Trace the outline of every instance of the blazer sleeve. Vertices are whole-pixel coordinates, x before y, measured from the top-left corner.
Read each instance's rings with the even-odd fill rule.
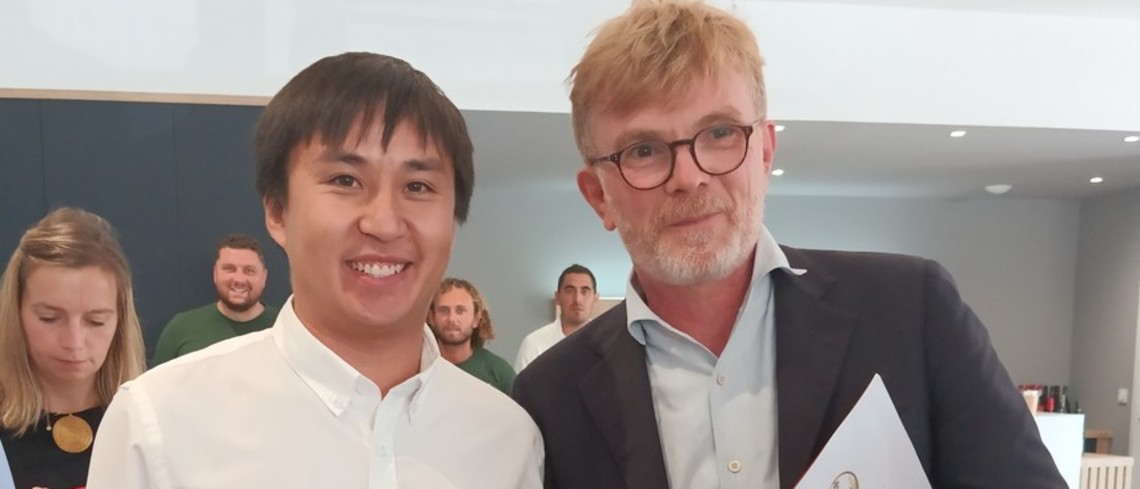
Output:
[[[529,373],[516,376],[510,394],[513,400],[521,406],[532,418],[541,432],[543,426],[541,417],[536,415],[535,410],[535,404],[531,398],[532,392],[528,385],[530,371]],[[542,437],[544,455],[543,456],[543,483],[544,489],[558,489],[558,486],[553,477],[551,469],[550,450],[545,447],[546,437]]]
[[[969,307],[964,304],[948,272],[934,261],[925,261],[924,277],[925,359],[930,390],[934,464],[931,483],[934,489],[966,488],[1019,489],[1059,489],[1067,487],[1041,440],[1036,424],[1008,373],[997,357],[985,328]]]

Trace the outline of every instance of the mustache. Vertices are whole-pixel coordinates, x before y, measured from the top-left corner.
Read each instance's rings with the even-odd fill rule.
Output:
[[[682,196],[667,200],[661,205],[653,220],[654,227],[662,227],[686,220],[716,213],[725,212],[732,208],[732,204],[727,198],[714,196],[707,192]]]

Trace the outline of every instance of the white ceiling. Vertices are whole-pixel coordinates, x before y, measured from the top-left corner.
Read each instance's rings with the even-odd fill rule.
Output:
[[[1133,0],[796,0],[802,2],[832,4],[877,5],[882,6],[955,10],[1006,12],[1086,17],[1117,18],[1121,16],[1140,17],[1140,2]],[[753,2],[757,0],[743,0]]]
[[[1127,143],[1122,139],[1129,133],[1089,130],[815,122],[789,122],[779,137],[777,166],[786,170],[783,176],[773,178],[772,190],[776,193],[811,195],[918,196],[965,198],[986,195],[983,187],[994,184],[1010,184],[1013,188],[1005,196],[1024,198],[1080,198],[1103,194],[1140,185],[1140,143]],[[949,137],[950,131],[964,129],[968,134],[960,138]],[[1105,182],[1094,185],[1088,181],[1095,176],[1101,176]]]
[[[1140,142],[1127,145],[1120,140],[1129,132],[1140,133],[1140,0],[711,0],[734,11],[754,27],[766,56],[771,116],[787,121],[776,160],[788,173],[774,180],[772,192],[798,194],[970,197],[991,183],[1013,183],[1012,197],[1075,198],[1140,185]],[[371,50],[403,57],[427,73],[470,115],[477,146],[481,183],[570,185],[579,160],[572,143],[564,80],[598,23],[622,10],[624,2],[613,0],[383,0],[272,0],[232,2],[221,0],[107,0],[0,0],[0,91],[10,88],[271,96],[291,75],[321,56],[352,50]],[[965,139],[949,139],[945,134],[961,125],[971,131]],[[1086,182],[1096,174],[1107,180],[1097,187]]]
[[[785,175],[772,178],[771,193],[782,195],[969,198],[987,195],[983,187],[993,184],[1010,184],[1014,188],[1003,198],[1083,198],[1140,186],[1140,142],[1126,143],[1122,139],[1130,133],[1114,131],[801,121],[785,121],[786,130],[779,133],[775,167],[785,169]],[[573,142],[568,114],[480,111],[465,111],[476,146],[477,179],[481,186],[530,185],[575,186],[574,175],[582,163]],[[959,129],[968,130],[964,138],[950,138],[949,132]],[[1103,176],[1104,183],[1093,185],[1088,182],[1092,176]]]

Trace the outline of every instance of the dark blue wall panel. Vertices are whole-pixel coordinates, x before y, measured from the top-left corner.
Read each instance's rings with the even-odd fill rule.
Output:
[[[255,237],[261,242],[270,272],[264,300],[269,304],[281,305],[289,293],[288,270],[284,255],[266,232],[262,207],[255,188],[255,173],[251,142],[253,127],[261,111],[260,107],[200,105],[181,105],[174,108],[178,194],[179,254],[182,258],[179,274],[184,294],[180,299],[185,309],[216,300],[211,273],[215,257],[214,250],[219,238],[230,233],[244,233]]]
[[[44,183],[41,132],[40,102],[35,100],[12,100],[0,99],[0,258],[0,274],[24,231],[42,217],[45,211]]]
[[[165,324],[177,312],[215,300],[211,273],[216,243],[226,233],[241,232],[261,239],[270,271],[265,301],[280,306],[290,291],[286,257],[265,232],[263,212],[256,191],[251,135],[260,107],[73,101],[0,100],[0,252],[5,263],[25,229],[43,216],[48,209],[64,205],[79,206],[104,216],[116,227],[133,270],[136,303],[150,351]]]
[[[173,106],[163,104],[64,101],[42,101],[45,190],[46,199],[49,209],[65,204],[79,206],[102,215],[118,229],[123,246],[133,269],[136,306],[144,328],[149,351],[170,314],[180,305],[178,235],[178,201],[174,151]]]

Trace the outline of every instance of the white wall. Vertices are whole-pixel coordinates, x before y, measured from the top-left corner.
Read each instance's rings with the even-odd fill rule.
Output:
[[[954,277],[963,296],[988,328],[995,347],[1016,383],[1064,384],[1069,382],[1070,347],[1079,204],[1075,201],[986,198],[961,201],[920,199],[823,198],[813,197],[770,197],[767,225],[781,243],[802,247],[885,251],[919,255],[939,261]]]
[[[460,229],[448,274],[472,280],[487,300],[498,337],[488,347],[513,363],[521,340],[527,333],[553,320],[553,297],[560,272],[572,263],[579,263],[591,269],[597,279],[599,293],[604,296],[623,296],[630,269],[630,262],[616,233],[606,233],[596,216],[583,200],[575,187],[519,186],[477,186],[468,223]]]
[[[1132,388],[1135,352],[1140,270],[1140,188],[1082,201],[1080,213],[1080,242],[1076,283],[1074,329],[1072,344],[1072,372],[1073,394],[1079,397],[1087,416],[1087,427],[1094,429],[1108,429],[1114,432],[1113,452],[1122,454],[1127,452],[1129,444],[1129,425],[1131,406],[1121,406],[1116,403],[1117,388]]]
[[[767,224],[779,242],[800,247],[901,252],[938,259],[954,275],[964,296],[989,328],[995,346],[1015,380],[1020,383],[1068,383],[1078,211],[1077,202],[1000,199],[961,201],[905,199],[835,198],[772,196],[768,198]],[[499,337],[489,347],[512,361],[524,334],[552,320],[551,299],[559,271],[574,261],[594,270],[602,295],[623,295],[630,265],[617,233],[607,233],[574,187],[512,187],[477,188],[470,222],[461,230],[449,273],[472,279],[488,298]]]

